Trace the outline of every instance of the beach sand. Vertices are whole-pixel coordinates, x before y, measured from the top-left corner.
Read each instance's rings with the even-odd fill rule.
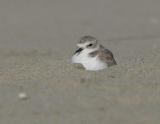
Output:
[[[160,0],[136,0],[132,1],[124,0],[83,0],[79,1],[69,0],[27,0],[15,0],[9,1],[1,0],[0,3],[0,83],[0,124],[99,124],[156,124],[160,123],[160,97],[160,30],[160,18],[159,11]],[[81,69],[74,67],[71,63],[71,57],[75,49],[77,41],[82,35],[92,35],[98,38],[101,44],[112,51],[118,64],[119,65],[100,71],[94,72]]]

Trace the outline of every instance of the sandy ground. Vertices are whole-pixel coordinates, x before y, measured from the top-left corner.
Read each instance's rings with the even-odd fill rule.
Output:
[[[160,123],[160,70],[160,7],[160,1],[158,0],[76,0],[1,0],[0,3],[0,124],[156,124]],[[96,72],[91,72],[76,68],[70,64],[70,59],[74,50],[78,38],[88,34],[97,37],[101,43],[113,52],[117,61],[118,65],[102,71]],[[18,96],[19,93],[26,93],[27,98],[21,100]]]

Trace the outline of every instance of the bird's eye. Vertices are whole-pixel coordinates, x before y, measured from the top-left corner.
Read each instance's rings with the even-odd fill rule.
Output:
[[[93,45],[94,44],[88,44],[90,45],[86,45],[89,47]]]

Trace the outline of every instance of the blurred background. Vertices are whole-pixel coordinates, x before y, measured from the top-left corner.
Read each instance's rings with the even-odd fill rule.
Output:
[[[127,41],[128,42],[133,42],[133,40],[150,40],[159,38],[160,28],[160,17],[159,10],[160,0],[98,0],[37,0],[1,0],[0,3],[0,47],[1,50],[11,50],[9,49],[20,51],[29,51],[33,49],[53,50],[53,51],[60,55],[65,54],[74,48],[78,38],[84,35],[92,35],[98,38],[103,44],[107,46],[107,42],[112,41],[114,45]],[[67,51],[62,53],[61,50]]]

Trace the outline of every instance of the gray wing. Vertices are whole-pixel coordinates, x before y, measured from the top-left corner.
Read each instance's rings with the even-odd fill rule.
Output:
[[[107,63],[108,67],[115,65],[117,65],[117,64],[111,51],[107,49],[102,46],[100,46],[101,48],[101,53],[100,51],[101,55],[100,53],[100,58]]]

